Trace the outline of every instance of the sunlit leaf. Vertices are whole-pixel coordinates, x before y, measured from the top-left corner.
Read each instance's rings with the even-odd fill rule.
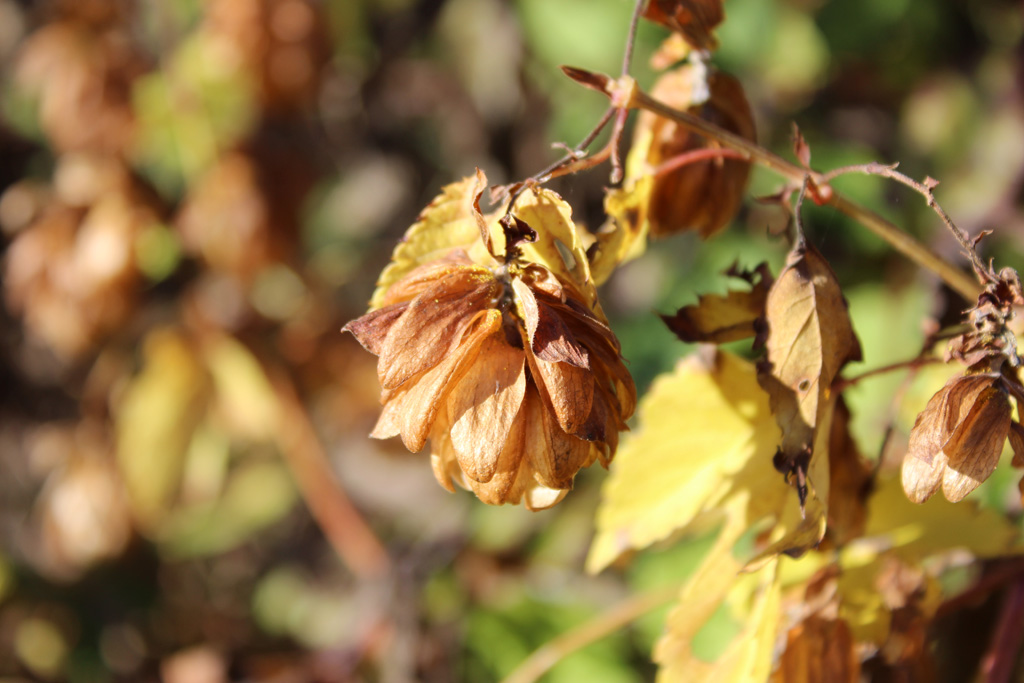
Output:
[[[712,555],[684,588],[678,606],[668,615],[666,633],[655,647],[654,658],[660,666],[658,681],[731,682],[764,681],[771,671],[775,637],[781,614],[781,590],[777,560],[756,572],[737,577],[738,564],[726,547],[723,552],[712,551]],[[705,661],[694,653],[692,646],[694,638],[712,615],[723,603],[728,607],[730,616],[740,624],[740,631],[729,642],[722,653],[712,661]]]
[[[596,241],[588,250],[591,272],[595,285],[600,285],[608,279],[615,268],[641,255],[645,250],[649,225],[646,215],[653,179],[649,173],[634,179],[627,179],[623,187],[607,189],[604,205],[608,220],[596,235]]]
[[[599,571],[627,551],[644,548],[680,532],[690,531],[725,520],[727,533],[734,539],[756,523],[781,511],[792,493],[772,468],[771,461],[780,434],[768,407],[767,397],[758,385],[753,365],[731,354],[708,348],[681,361],[673,373],[658,378],[640,406],[640,427],[624,440],[604,489],[604,499],[597,515],[597,533],[588,560],[588,570]]]
[[[853,332],[845,301],[831,268],[815,248],[800,240],[789,256],[787,264],[768,294],[765,314],[767,359],[758,366],[758,380],[769,394],[771,406],[783,434],[776,458],[776,467],[791,480],[803,500],[806,495],[805,477],[815,458],[815,434],[829,403],[832,383],[845,363],[860,358],[860,347]],[[827,480],[819,483],[827,489]]]
[[[715,294],[701,295],[697,304],[680,308],[673,316],[661,316],[670,329],[684,342],[699,342],[722,343],[753,337],[756,333],[755,322],[763,317],[769,289],[773,280],[766,264],[762,263],[754,272],[738,271],[735,267],[725,274],[745,280],[751,285],[750,291],[731,290],[724,296]]]
[[[468,176],[460,181],[445,186],[442,191],[421,213],[416,223],[407,230],[402,240],[395,248],[391,261],[381,274],[370,303],[371,309],[382,306],[385,294],[392,285],[401,279],[416,267],[438,258],[454,248],[466,248],[478,241],[480,236],[473,210],[473,203],[478,192],[483,189],[475,176]]]

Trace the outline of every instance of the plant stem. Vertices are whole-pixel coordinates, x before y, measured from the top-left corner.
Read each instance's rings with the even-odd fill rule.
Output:
[[[978,283],[966,273],[946,261],[922,244],[876,213],[849,200],[833,191],[827,203],[860,223],[918,265],[933,272],[968,301],[976,300],[982,289]],[[711,123],[693,114],[670,107],[635,88],[629,100],[631,106],[641,108],[671,120],[688,129],[722,145],[744,153],[749,160],[777,173],[794,183],[802,183],[808,175],[818,186],[827,186],[827,179],[823,174],[808,170],[781,157],[746,139]],[[929,205],[934,207],[932,198]]]
[[[1018,659],[1021,642],[1024,637],[1024,581],[1018,580],[1008,588],[998,623],[989,649],[982,661],[981,668],[985,683],[1008,683],[1013,673],[1014,667]]]
[[[681,587],[673,585],[656,589],[627,599],[608,611],[574,629],[563,634],[547,643],[534,652],[525,660],[505,679],[503,683],[531,683],[537,680],[552,667],[568,655],[615,632],[630,622],[678,597]]]
[[[838,380],[834,383],[832,390],[837,393],[843,391],[865,379],[887,373],[900,370],[912,370],[928,364],[945,362],[940,358],[919,356],[912,359],[872,369],[851,377]]]
[[[282,415],[278,438],[279,446],[312,515],[335,551],[356,576],[363,579],[372,579],[387,575],[392,570],[388,553],[345,493],[332,469],[327,455],[305,408],[301,403],[290,379],[284,371],[268,372],[276,389]]]

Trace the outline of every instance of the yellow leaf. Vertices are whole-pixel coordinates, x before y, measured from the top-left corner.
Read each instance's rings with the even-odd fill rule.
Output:
[[[660,666],[657,680],[668,682],[683,681],[698,683],[702,681],[743,683],[766,680],[772,668],[775,639],[781,615],[781,589],[777,559],[755,573],[736,576],[739,565],[725,546],[712,554],[683,590],[679,604],[668,616],[665,634],[655,647],[654,658]],[[740,632],[733,637],[722,654],[712,662],[702,661],[691,649],[692,640],[722,603],[729,607],[730,615],[741,625]]]
[[[469,176],[460,181],[445,186],[442,191],[421,213],[416,223],[409,228],[393,252],[391,261],[381,274],[370,302],[371,310],[380,307],[388,288],[418,266],[438,258],[455,248],[469,249],[474,243],[480,243],[480,233],[474,214],[473,203],[478,192],[483,190],[487,185],[481,186],[477,176]]]
[[[617,267],[641,255],[645,250],[649,225],[646,215],[651,190],[652,178],[649,174],[634,180],[627,180],[622,188],[608,189],[603,206],[609,219],[597,234],[590,258],[590,268],[595,285],[602,285]]]
[[[1024,552],[1019,530],[1002,515],[992,509],[982,508],[969,501],[954,504],[937,497],[923,504],[912,503],[905,496],[898,476],[886,478],[878,484],[878,490],[869,500],[869,514],[864,538],[882,537],[899,557],[910,561],[919,562],[932,555],[959,548],[967,550],[976,557],[983,558]]]
[[[180,332],[168,328],[150,332],[143,345],[143,367],[141,373],[130,381],[115,412],[118,461],[135,515],[144,528],[152,528],[171,505],[180,483],[186,453],[196,427],[205,412],[209,386],[208,377],[194,350]]]
[[[738,271],[735,266],[725,274],[745,280],[752,286],[750,291],[731,290],[724,296],[713,294],[699,296],[698,304],[682,307],[672,316],[661,316],[668,327],[684,342],[699,342],[724,343],[754,337],[756,333],[755,323],[764,316],[768,292],[773,280],[766,263],[762,263],[754,272]]]
[[[604,488],[604,498],[597,515],[597,534],[587,562],[589,572],[598,572],[626,551],[644,548],[680,532],[696,530],[702,525],[726,519],[729,533],[737,537],[760,520],[778,513],[792,492],[770,464],[780,433],[768,407],[767,397],[757,384],[754,366],[736,356],[707,347],[700,353],[681,360],[673,373],[658,378],[640,406],[640,427],[623,441]]]
[[[557,193],[544,189],[532,189],[524,192],[515,203],[513,214],[536,231],[538,236],[535,242],[521,244],[522,256],[525,260],[541,264],[561,279],[575,284],[589,306],[594,307],[596,300],[596,291],[591,276],[588,258],[577,228],[572,220],[572,209]],[[496,245],[503,245],[503,238],[495,241]]]
[[[259,362],[245,346],[233,338],[219,335],[210,339],[202,348],[205,360],[213,379],[219,416],[224,419],[230,432],[235,436],[256,440],[272,438],[278,427],[278,406],[276,394]]]

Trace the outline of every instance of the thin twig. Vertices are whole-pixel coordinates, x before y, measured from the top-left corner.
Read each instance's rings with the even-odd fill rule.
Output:
[[[949,263],[922,244],[879,215],[847,199],[834,191],[827,203],[859,222],[898,251],[919,265],[935,273],[955,291],[969,301],[975,301],[982,288],[968,274]],[[811,173],[797,164],[792,163],[752,142],[693,114],[670,107],[636,88],[629,99],[630,106],[641,108],[671,120],[694,132],[744,154],[751,161],[767,168],[795,183],[801,183],[808,174],[817,186],[828,185],[821,173]],[[614,98],[614,93],[608,92],[609,96]]]
[[[643,615],[677,598],[680,592],[680,586],[669,586],[631,597],[594,619],[553,639],[535,651],[525,660],[505,679],[503,683],[531,683],[535,681],[561,660],[576,651],[613,633]]]
[[[280,448],[313,517],[336,552],[354,574],[363,579],[377,578],[390,573],[390,560],[387,552],[347,496],[330,465],[328,457],[290,379],[284,371],[269,373],[277,392],[282,414],[278,440]]]
[[[838,380],[833,386],[833,392],[841,392],[857,384],[865,379],[891,372],[901,370],[914,370],[924,365],[945,362],[941,359],[936,357],[919,356],[912,359],[898,362],[872,369],[851,377]]]
[[[720,147],[703,147],[680,154],[660,164],[652,170],[651,175],[656,177],[676,170],[687,165],[714,159],[730,159],[747,160],[748,156],[741,152],[732,149]]]
[[[630,71],[632,58],[634,52],[636,37],[638,29],[639,21],[643,6],[646,0],[636,0],[627,37],[622,63],[621,75],[624,76],[628,75]]]
[[[871,163],[844,167],[823,174],[822,178],[827,182],[840,175],[855,172],[885,177],[896,181],[913,189],[924,197],[928,206],[933,209],[947,227],[953,234],[962,248],[964,254],[971,262],[978,275],[991,281],[996,278],[983,263],[978,255],[974,245],[968,237],[952,220],[934,197],[933,190],[939,183],[930,177],[923,182],[919,182],[897,170],[898,163],[887,165],[875,162]]]

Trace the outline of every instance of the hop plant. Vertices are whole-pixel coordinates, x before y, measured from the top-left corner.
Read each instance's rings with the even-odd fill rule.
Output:
[[[636,402],[635,387],[620,354],[620,346],[600,310],[583,261],[557,256],[556,266],[547,259],[529,260],[523,245],[539,238],[525,218],[557,224],[544,234],[576,234],[563,201],[552,192],[527,190],[532,196],[504,219],[505,251],[496,254],[491,233],[497,214],[485,219],[477,204],[484,180],[480,173],[473,185],[469,179],[445,189],[407,236],[407,240],[457,243],[460,231],[475,225],[480,232],[475,244],[448,247],[383,288],[377,307],[344,327],[377,357],[384,409],[371,435],[379,439],[400,435],[408,450],[418,452],[430,437],[432,467],[440,484],[451,491],[459,483],[488,504],[521,503],[533,511],[553,506],[565,496],[579,470],[598,461],[607,467]],[[584,273],[583,280],[573,280],[567,261]]]

